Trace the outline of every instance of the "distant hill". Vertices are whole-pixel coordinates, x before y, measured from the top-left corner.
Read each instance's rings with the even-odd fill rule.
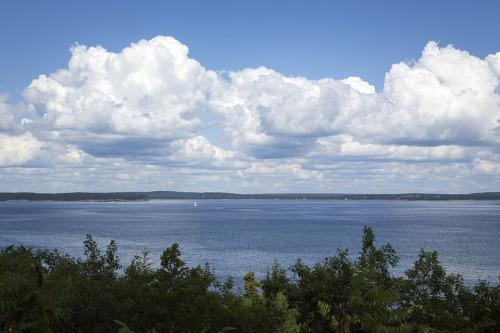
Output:
[[[73,192],[75,193],[38,193],[22,192],[20,193],[0,193],[0,201],[72,201],[76,202],[79,201],[100,201],[104,202],[117,201],[145,201],[150,200],[146,194],[121,192],[103,193]]]
[[[265,200],[403,200],[412,201],[423,200],[432,201],[455,200],[500,200],[500,192],[470,193],[472,194],[439,194],[417,193],[393,194],[353,194],[331,193],[280,193],[258,194],[242,194],[218,192],[187,192],[165,191],[154,191],[152,192],[121,192],[99,193],[82,192],[64,193],[32,193],[28,192],[10,193],[0,193],[0,201],[101,201],[105,202],[110,201],[140,201],[170,199],[200,200],[209,199],[216,199]]]
[[[194,199],[198,200],[209,199],[238,199],[261,200],[413,200],[483,200],[500,200],[500,192],[470,193],[472,194],[437,194],[417,193],[395,194],[353,194],[331,193],[280,193],[258,194],[241,194],[218,192],[186,192],[164,191],[158,191],[156,192],[143,192],[151,199]]]

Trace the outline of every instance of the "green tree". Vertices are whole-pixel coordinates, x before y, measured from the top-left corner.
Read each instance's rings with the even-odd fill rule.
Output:
[[[46,265],[47,272],[61,276],[65,276],[71,279],[72,285],[70,292],[70,300],[67,304],[66,311],[69,315],[55,327],[57,331],[90,332],[108,332],[114,330],[115,326],[113,319],[119,318],[123,312],[123,302],[119,299],[120,291],[117,284],[120,266],[118,255],[116,255],[117,247],[114,241],[110,242],[104,254],[100,251],[97,242],[88,234],[84,244],[85,259],[62,256],[56,251],[39,251],[39,256]]]
[[[409,318],[410,322],[415,323],[417,329],[425,329],[426,327],[439,330],[447,330],[458,332],[467,326],[467,320],[465,316],[459,300],[459,294],[465,291],[463,280],[460,275],[447,274],[438,260],[438,253],[435,251],[431,252],[427,252],[422,249],[417,260],[412,268],[405,272],[407,279],[405,280],[402,301],[404,306],[410,308],[410,313]]]
[[[399,257],[390,243],[383,245],[377,249],[375,246],[375,236],[371,227],[364,226],[364,231],[362,241],[362,249],[359,256],[358,261],[362,266],[369,267],[377,272],[376,279],[378,283],[392,285],[392,280],[389,270],[395,267],[399,261]]]
[[[256,280],[255,277],[255,273],[252,271],[248,271],[243,278],[244,282],[244,284],[245,296],[249,298],[254,296],[258,294],[258,290],[261,286],[261,282]]]
[[[349,305],[353,314],[358,314],[358,318],[362,329],[378,332],[408,332],[412,330],[412,325],[404,325],[404,321],[408,315],[407,309],[399,307],[398,303],[400,299],[401,281],[394,282],[389,288],[385,289],[378,281],[380,271],[368,265],[363,260],[356,266],[352,281],[352,286],[353,290],[349,299]]]
[[[228,309],[224,305],[225,299],[231,299],[227,289],[231,287],[231,282],[220,284],[215,277],[214,272],[208,264],[204,266],[199,265],[189,269],[179,256],[181,255],[178,244],[174,244],[166,249],[161,256],[161,267],[157,270],[147,274],[141,273],[144,280],[143,286],[148,290],[150,305],[139,301],[140,306],[135,308],[136,318],[142,317],[142,321],[150,323],[149,330],[153,327],[158,331],[191,332],[217,332],[229,325],[227,318]],[[131,293],[132,301],[142,296]],[[134,284],[124,288],[129,290],[134,288]],[[130,326],[135,328],[135,323],[130,323]]]
[[[299,260],[290,268],[291,278],[287,278],[286,273],[275,264],[262,284],[263,293],[269,297],[275,295],[279,292],[283,292],[292,307],[297,309],[299,313],[298,319],[303,332],[329,332],[333,331],[342,332],[349,332],[351,328],[372,327],[388,327],[393,324],[397,326],[403,319],[402,311],[389,311],[398,307],[397,297],[399,289],[396,280],[390,276],[389,269],[397,264],[399,258],[390,243],[379,248],[375,247],[375,237],[371,228],[365,226],[362,242],[362,249],[357,261],[353,262],[350,258],[348,250],[338,250],[336,255],[310,267]],[[383,317],[375,317],[376,312],[384,313]],[[372,322],[367,321],[368,316],[375,316]],[[370,280],[362,280],[369,275]],[[365,281],[365,286],[359,281]]]
[[[22,246],[14,250],[13,244],[0,252],[0,326],[6,332],[30,331],[35,332],[51,332],[53,324],[64,317],[63,307],[69,296],[70,280],[66,278],[61,278],[53,274],[43,275],[40,259],[35,256],[30,249],[26,249]]]
[[[175,282],[185,277],[188,269],[185,264],[186,263],[179,258],[181,254],[179,248],[179,244],[175,243],[171,247],[166,249],[161,256],[161,267],[162,269],[158,272],[162,275],[161,278],[165,281],[167,281],[173,285],[175,284]]]
[[[142,332],[146,332],[151,331],[154,327],[153,319],[154,317],[154,308],[153,299],[154,291],[151,284],[155,281],[155,273],[151,266],[152,266],[149,256],[149,252],[145,249],[140,256],[136,255],[130,264],[125,268],[124,273],[117,281],[119,294],[118,298],[122,301],[124,310],[122,319],[131,325],[135,331]]]
[[[464,290],[459,296],[462,305],[464,309],[464,314],[470,324],[468,326],[469,332],[500,332],[500,285],[494,286],[485,281],[481,280],[473,287],[473,290]]]
[[[199,332],[214,333],[236,329],[240,332],[348,332],[352,331],[375,332],[405,332],[414,327],[417,332],[500,332],[500,285],[494,286],[481,280],[472,288],[465,287],[461,276],[447,274],[439,262],[437,252],[421,252],[413,267],[406,271],[406,278],[394,278],[389,271],[398,261],[396,251],[388,244],[376,248],[374,232],[365,226],[360,254],[353,260],[348,251],[337,250],[336,254],[310,267],[299,260],[287,270],[280,267],[276,259],[270,267],[264,280],[257,281],[253,272],[248,272],[243,279],[246,286],[235,293],[231,277],[225,283],[218,282],[213,269],[207,264],[189,268],[181,258],[180,245],[174,244],[165,250],[160,258],[160,267],[154,270],[146,249],[122,270],[114,240],[102,251],[89,234],[84,243],[85,255],[83,259],[60,254],[57,250],[32,252],[22,247],[15,249],[11,246],[0,253],[0,326],[7,332],[23,331],[32,332],[105,332],[113,331],[160,332]]]
[[[243,278],[244,282],[244,289],[245,293],[239,297],[236,307],[238,316],[233,325],[242,331],[247,332],[299,332],[299,327],[297,323],[297,318],[298,314],[297,310],[290,308],[285,295],[279,291],[268,297],[260,293],[259,289],[262,285],[262,281],[257,281],[253,271],[248,271]],[[276,266],[278,261],[275,261]]]
[[[264,296],[269,299],[275,298],[279,292],[285,293],[288,287],[289,289],[290,280],[287,274],[287,270],[280,267],[277,258],[275,258],[270,270],[268,267],[266,278],[260,282]]]

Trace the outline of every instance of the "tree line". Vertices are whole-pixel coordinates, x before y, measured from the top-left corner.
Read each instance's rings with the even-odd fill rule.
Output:
[[[16,193],[0,193],[0,201],[60,201],[64,202],[93,201],[146,201],[150,199],[145,193],[120,192],[98,193],[81,192],[63,193],[43,193],[21,192]]]
[[[0,251],[0,327],[6,332],[225,332],[420,332],[500,332],[500,286],[481,280],[473,287],[466,286],[461,276],[446,273],[439,261],[437,252],[427,252],[422,249],[414,265],[401,278],[391,274],[399,259],[394,248],[389,244],[376,247],[372,228],[364,227],[361,252],[354,257],[348,250],[339,250],[332,256],[311,266],[306,265],[299,259],[288,268],[282,268],[276,260],[269,267],[265,278],[258,281],[250,270],[244,277],[244,288],[235,288],[231,277],[224,281],[218,281],[210,264],[188,267],[182,259],[178,244],[174,244],[162,253],[159,268],[153,268],[147,250],[135,257],[129,265],[123,267],[117,255],[117,245],[113,240],[103,251],[89,234],[84,242],[84,258],[78,258],[52,250],[37,250],[11,246]]]
[[[461,194],[442,194],[420,193],[386,194],[353,194],[331,193],[276,193],[244,194],[217,192],[188,192],[166,191],[154,191],[150,192],[121,192],[99,193],[84,192],[62,193],[34,193],[30,192],[8,193],[6,192],[0,193],[0,201],[136,201],[159,200],[258,200],[394,200],[417,201],[435,201],[458,200],[500,200],[500,192],[492,192]]]

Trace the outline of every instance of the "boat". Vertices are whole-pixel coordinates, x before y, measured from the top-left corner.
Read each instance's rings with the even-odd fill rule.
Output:
[[[194,206],[195,207],[197,207],[197,203],[195,201]]]

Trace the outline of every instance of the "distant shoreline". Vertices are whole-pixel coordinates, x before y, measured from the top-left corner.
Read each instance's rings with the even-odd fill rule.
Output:
[[[0,201],[19,202],[31,202],[35,201],[40,202],[136,202],[154,200],[221,200],[225,199],[242,200],[391,200],[414,201],[439,201],[462,200],[500,200],[500,192],[490,192],[463,194],[442,194],[420,193],[384,194],[354,194],[332,193],[278,193],[256,194],[243,194],[219,192],[188,192],[166,191],[154,191],[152,192],[115,192],[103,193],[83,192],[61,193],[41,193],[25,192],[7,193],[9,192],[0,193]]]

